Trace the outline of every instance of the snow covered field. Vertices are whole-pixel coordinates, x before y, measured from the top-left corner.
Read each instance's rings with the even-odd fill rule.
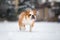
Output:
[[[3,21],[5,22],[0,22],[0,40],[60,40],[60,23],[54,22],[55,23],[49,22],[36,22],[34,28],[33,26],[33,31],[32,32],[28,32],[24,31],[26,32],[19,31],[18,26],[18,22],[11,22]]]

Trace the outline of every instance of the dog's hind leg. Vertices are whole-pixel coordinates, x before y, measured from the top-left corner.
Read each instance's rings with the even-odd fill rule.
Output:
[[[20,25],[19,27],[20,31],[25,31],[25,25]]]
[[[18,21],[18,22],[19,29],[20,31],[22,26],[20,21]]]
[[[19,30],[22,30],[20,31],[25,30],[25,25],[20,22],[18,23],[19,27]]]
[[[22,30],[20,25],[19,30]]]

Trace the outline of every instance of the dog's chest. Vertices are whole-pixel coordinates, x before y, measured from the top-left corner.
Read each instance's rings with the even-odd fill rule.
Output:
[[[34,21],[30,19],[26,19],[24,17],[23,21],[23,24],[28,25],[29,25]]]

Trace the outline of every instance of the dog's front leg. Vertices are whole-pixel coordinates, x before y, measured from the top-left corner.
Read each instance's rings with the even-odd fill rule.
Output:
[[[31,32],[34,25],[35,24],[31,24],[30,27],[30,32]]]
[[[32,30],[32,26],[30,26],[30,33]]]

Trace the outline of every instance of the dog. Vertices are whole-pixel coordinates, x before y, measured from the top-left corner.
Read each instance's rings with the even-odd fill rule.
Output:
[[[22,14],[19,15],[18,22],[19,28],[20,30],[24,29],[25,31],[25,26],[28,25],[30,26],[30,30],[29,31],[31,32],[35,22],[36,18],[36,12],[38,12],[34,9],[28,9],[26,10],[20,13]]]

